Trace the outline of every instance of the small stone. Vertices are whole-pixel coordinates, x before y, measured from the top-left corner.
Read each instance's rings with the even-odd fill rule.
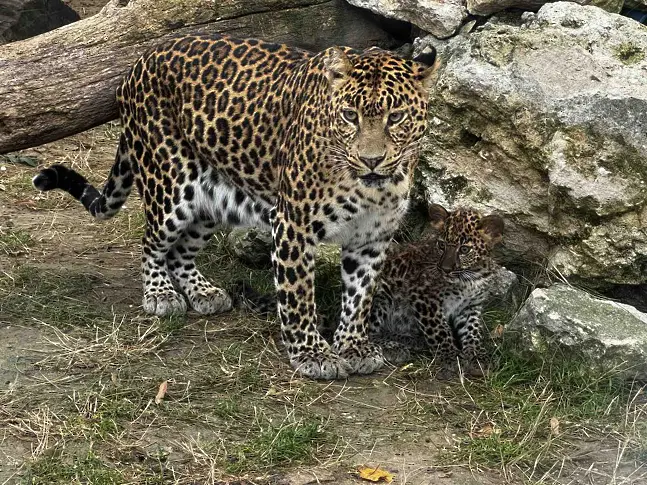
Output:
[[[245,264],[253,268],[271,268],[271,258],[272,238],[269,232],[255,229],[251,229],[246,231],[235,231],[230,234],[229,238],[233,251],[237,258]]]
[[[352,6],[368,9],[379,15],[408,22],[441,39],[450,37],[457,32],[467,15],[464,0],[399,0],[395,2],[391,0],[347,0]]]

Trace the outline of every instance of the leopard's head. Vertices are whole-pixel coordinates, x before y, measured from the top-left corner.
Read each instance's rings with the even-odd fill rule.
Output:
[[[450,213],[438,204],[430,205],[429,212],[431,224],[438,232],[439,236],[437,242],[439,256],[438,267],[441,272],[450,276],[465,276],[480,269],[488,266],[491,260],[491,251],[502,239],[504,224],[502,218],[496,215],[481,216],[476,210],[460,208]]]
[[[419,144],[426,127],[429,89],[435,78],[438,62],[435,58],[426,60],[430,65],[403,59],[383,50],[371,49],[359,55],[346,54],[340,48],[330,48],[325,53],[325,72],[328,79],[331,108],[331,145],[329,149],[337,168],[367,187],[378,187],[410,177],[419,155]]]

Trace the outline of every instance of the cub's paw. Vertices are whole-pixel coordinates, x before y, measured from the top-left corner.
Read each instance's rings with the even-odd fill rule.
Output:
[[[462,373],[466,376],[476,378],[489,376],[489,359],[486,357],[480,358],[472,354],[462,355],[460,359],[460,365]]]
[[[450,380],[458,378],[462,376],[469,378],[479,378],[487,376],[489,372],[486,361],[481,362],[472,356],[468,359],[461,355],[457,355],[450,358],[439,359],[440,368],[436,376],[440,380]]]
[[[175,315],[185,314],[187,310],[187,305],[183,296],[175,291],[169,290],[163,292],[150,292],[144,294],[142,305],[145,312],[158,316]]]
[[[232,309],[232,300],[225,290],[216,287],[212,287],[188,295],[190,306],[198,313],[205,315],[221,313],[228,311]]]
[[[353,370],[349,363],[339,356],[330,352],[320,352],[308,351],[290,358],[290,362],[297,372],[306,377],[314,379],[330,380],[346,378]]]
[[[338,351],[338,355],[346,361],[351,367],[353,373],[360,374],[369,374],[374,372],[384,366],[385,362],[382,350],[379,346],[370,342],[366,342],[359,346],[346,347]]]
[[[380,341],[378,343],[382,350],[384,360],[393,365],[401,365],[410,362],[412,359],[412,353],[409,348],[399,342],[386,340]]]

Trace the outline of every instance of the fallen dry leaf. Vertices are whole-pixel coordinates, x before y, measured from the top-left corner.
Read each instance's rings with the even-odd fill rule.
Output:
[[[273,386],[271,386],[268,390],[265,395],[268,396],[276,396],[280,395],[280,392]]]
[[[168,382],[169,381],[165,380],[160,385],[157,393],[154,400],[155,404],[160,404],[164,398],[166,394],[168,386]]]
[[[394,475],[387,471],[379,468],[379,465],[375,468],[363,466],[358,467],[359,477],[364,480],[375,482],[383,482],[390,483],[393,481]]]
[[[498,432],[495,428],[493,423],[488,422],[483,425],[479,430],[473,431],[469,433],[470,438],[474,439],[475,438],[486,438]]]
[[[25,207],[32,210],[36,210],[39,208],[38,207],[35,201],[30,199],[17,199],[19,200],[14,200],[13,204],[14,206],[18,206]]]
[[[491,333],[491,337],[494,339],[502,339],[505,328],[504,325],[499,324],[493,329]]]
[[[559,420],[555,417],[551,417],[550,421],[550,425],[551,433],[555,436],[559,436],[560,432],[561,434],[560,428],[560,424]]]

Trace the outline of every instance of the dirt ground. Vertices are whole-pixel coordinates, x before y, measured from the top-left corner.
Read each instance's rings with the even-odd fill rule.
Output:
[[[618,384],[608,375],[594,382],[568,376],[568,389],[563,374],[546,375],[542,369],[530,372],[506,362],[487,379],[437,381],[432,363],[423,360],[399,369],[390,368],[372,376],[330,383],[309,381],[293,375],[278,340],[276,322],[239,311],[212,318],[158,319],[141,313],[138,245],[143,220],[137,198],[132,195],[118,216],[107,222],[93,221],[75,201],[60,193],[40,194],[29,185],[37,168],[0,159],[0,483],[151,483],[358,484],[357,466],[380,467],[396,475],[393,483],[417,485],[438,484],[455,485],[512,483],[608,484],[647,484],[646,398],[643,389]],[[85,173],[93,182],[100,184],[112,163],[119,128],[112,124],[19,154],[40,164],[66,163]],[[207,275],[228,285],[241,275],[260,286],[272,285],[269,270],[247,268],[233,257],[226,236],[216,237],[200,261]],[[334,256],[319,265],[317,278],[336,277]],[[164,397],[154,402],[161,383],[169,387]]]
[[[82,19],[89,17],[99,12],[108,2],[108,0],[69,0],[65,3],[77,12]]]

